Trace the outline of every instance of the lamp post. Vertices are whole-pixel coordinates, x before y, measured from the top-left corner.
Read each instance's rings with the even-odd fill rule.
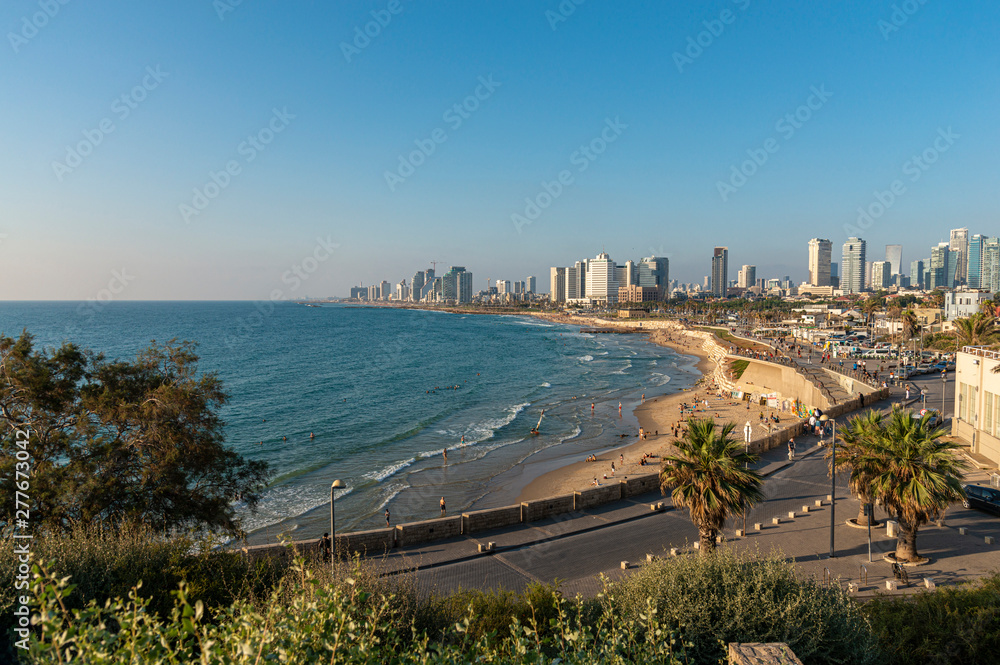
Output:
[[[945,416],[945,406],[946,384],[946,368],[941,370],[942,384],[942,399],[941,420],[943,423]]]
[[[343,488],[345,486],[342,480],[337,479],[332,482],[330,490],[330,529],[333,554],[336,555],[336,543],[335,520],[335,507],[334,502],[335,498],[334,493],[335,489]],[[331,556],[331,562],[337,557]]]
[[[835,419],[830,419],[825,413],[820,417],[820,421],[825,424],[829,420],[832,424],[831,449],[831,494],[830,547],[829,558],[835,558],[835,537],[834,533],[835,523],[836,478],[836,424]]]
[[[745,455],[748,455],[749,444],[752,436],[752,426],[750,421],[748,420],[744,428],[745,448]],[[746,505],[744,501],[743,508],[743,529],[744,537],[746,534]],[[748,463],[745,459],[745,470],[748,469]]]

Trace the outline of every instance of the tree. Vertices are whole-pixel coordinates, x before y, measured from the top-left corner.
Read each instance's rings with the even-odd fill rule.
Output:
[[[865,507],[872,504],[872,499],[869,493],[869,486],[872,480],[870,476],[865,474],[866,466],[859,462],[872,453],[870,446],[875,437],[869,435],[881,428],[882,414],[872,410],[851,419],[839,433],[840,441],[837,445],[837,471],[849,473],[849,490],[858,497],[861,504],[856,522],[860,526],[867,526],[870,521],[872,526],[877,526],[878,522],[865,513]],[[829,461],[832,457],[832,447],[826,456]]]
[[[714,550],[718,533],[723,527],[728,517],[763,500],[761,489],[762,477],[754,470],[744,468],[748,463],[756,462],[757,456],[744,452],[744,444],[730,436],[735,428],[735,423],[727,423],[717,431],[714,419],[691,420],[683,440],[676,443],[678,454],[664,459],[660,475],[661,490],[665,495],[671,487],[674,506],[689,509],[692,521],[698,527],[701,553],[706,556]]]
[[[920,329],[920,324],[915,312],[911,308],[902,313],[901,318],[904,339],[908,340],[913,338]]]
[[[954,320],[957,346],[981,346],[993,343],[997,337],[993,318],[980,312],[967,317]]]
[[[267,463],[246,460],[224,445],[223,424],[217,411],[228,399],[216,374],[197,375],[197,358],[193,343],[172,341],[160,347],[153,343],[132,361],[106,361],[103,356],[68,343],[57,349],[34,350],[32,336],[25,331],[17,340],[0,336],[0,444],[4,452],[0,467],[4,492],[0,522],[10,524],[15,517],[15,452],[18,432],[27,432],[30,456],[31,518],[32,524],[56,531],[68,530],[75,524],[99,521],[107,524],[142,523],[161,531],[196,526],[238,535],[241,526],[233,504],[240,499],[254,511],[270,474]]]
[[[863,451],[853,461],[852,474],[863,480],[865,494],[872,498],[897,520],[899,527],[895,559],[900,562],[922,562],[917,550],[918,528],[938,516],[949,504],[964,497],[962,486],[965,464],[956,453],[960,444],[940,440],[947,430],[931,426],[931,414],[915,418],[913,412],[895,408],[886,422],[862,424]]]

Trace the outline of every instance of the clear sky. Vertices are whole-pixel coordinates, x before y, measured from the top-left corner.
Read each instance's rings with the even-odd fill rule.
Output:
[[[957,227],[999,234],[1000,5],[994,1],[812,2],[732,0],[658,2],[407,0],[345,1],[183,0],[156,3],[68,0],[8,0],[0,5],[4,42],[0,47],[0,299],[87,299],[112,285],[121,299],[260,299],[280,290],[283,297],[346,295],[351,284],[406,278],[436,261],[473,270],[477,291],[491,278],[520,279],[535,274],[546,291],[549,269],[606,250],[618,262],[654,254],[670,257],[672,277],[691,282],[708,273],[713,245],[730,247],[730,279],[742,263],[757,264],[757,276],[805,278],[808,239],[830,237],[837,262],[843,240],[859,231],[877,261],[886,243],[901,243],[906,266]],[[859,206],[877,214],[856,229]]]

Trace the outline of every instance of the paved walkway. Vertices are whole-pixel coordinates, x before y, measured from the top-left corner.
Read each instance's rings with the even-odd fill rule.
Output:
[[[613,580],[629,573],[621,569],[621,561],[629,561],[631,570],[649,555],[670,556],[671,547],[689,555],[699,536],[686,511],[673,509],[670,498],[652,493],[595,508],[526,524],[393,551],[376,562],[387,574],[412,573],[422,592],[447,593],[461,588],[522,590],[531,582],[559,583],[565,594],[591,596],[602,590],[601,575]],[[828,574],[834,583],[859,582],[867,570],[867,580],[856,595],[871,596],[892,577],[891,565],[880,558],[895,548],[895,540],[886,537],[884,514],[877,513],[881,526],[871,530],[872,563],[868,559],[868,530],[850,527],[845,522],[858,514],[859,502],[848,494],[845,474],[838,475],[836,507],[826,500],[832,489],[824,454],[815,437],[796,437],[799,449],[795,461],[789,461],[784,447],[764,453],[757,467],[766,478],[764,489],[767,499],[747,514],[748,535],[736,539],[735,530],[743,526],[742,517],[731,520],[725,530],[727,548],[754,548],[763,553],[775,551],[794,561],[803,575],[823,580]],[[1000,568],[1000,545],[986,543],[987,535],[1000,540],[1000,518],[956,505],[948,510],[944,524],[924,526],[919,532],[918,551],[932,560],[926,565],[909,569],[910,586],[889,593],[913,593],[927,576],[939,586],[974,579]],[[968,474],[970,482],[989,483],[989,471],[972,468]],[[478,544],[496,543],[494,554],[479,554]],[[832,510],[836,557],[829,557]],[[888,409],[897,397],[875,404],[872,408]],[[650,504],[661,502],[667,507],[663,512],[650,510]],[[762,531],[753,531],[754,522],[762,523]]]

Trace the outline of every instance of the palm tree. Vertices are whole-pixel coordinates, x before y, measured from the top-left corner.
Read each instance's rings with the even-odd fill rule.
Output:
[[[684,439],[676,443],[678,454],[665,458],[660,475],[661,491],[665,494],[672,488],[672,499],[676,507],[689,509],[692,521],[698,528],[701,554],[706,556],[714,550],[718,533],[723,527],[728,517],[760,502],[764,497],[761,491],[762,478],[756,471],[745,468],[748,464],[756,461],[758,456],[744,452],[744,444],[731,436],[736,423],[727,423],[717,431],[714,419],[691,420]]]
[[[878,526],[878,522],[865,514],[865,507],[874,503],[868,490],[872,477],[864,472],[867,467],[862,462],[866,456],[872,454],[871,446],[876,437],[871,435],[882,428],[882,413],[872,410],[850,420],[840,433],[840,441],[837,445],[837,471],[849,473],[849,488],[858,498],[861,504],[856,522],[859,526]],[[828,460],[832,458],[832,449],[826,456]]]
[[[901,321],[903,329],[903,335],[906,340],[912,339],[920,328],[919,322],[915,313],[911,308],[902,313],[901,317]]]
[[[997,333],[994,327],[994,319],[980,311],[965,318],[959,318],[954,321],[957,345],[960,347],[965,346],[980,346],[989,344],[996,340]]]
[[[895,518],[900,526],[894,560],[901,562],[922,562],[917,550],[918,528],[938,516],[949,504],[964,497],[962,486],[965,464],[955,453],[961,447],[956,443],[940,441],[946,430],[932,427],[929,414],[915,418],[912,412],[894,409],[887,423],[869,426],[863,436],[865,451],[855,459],[852,474],[856,473],[866,486],[865,492]]]

